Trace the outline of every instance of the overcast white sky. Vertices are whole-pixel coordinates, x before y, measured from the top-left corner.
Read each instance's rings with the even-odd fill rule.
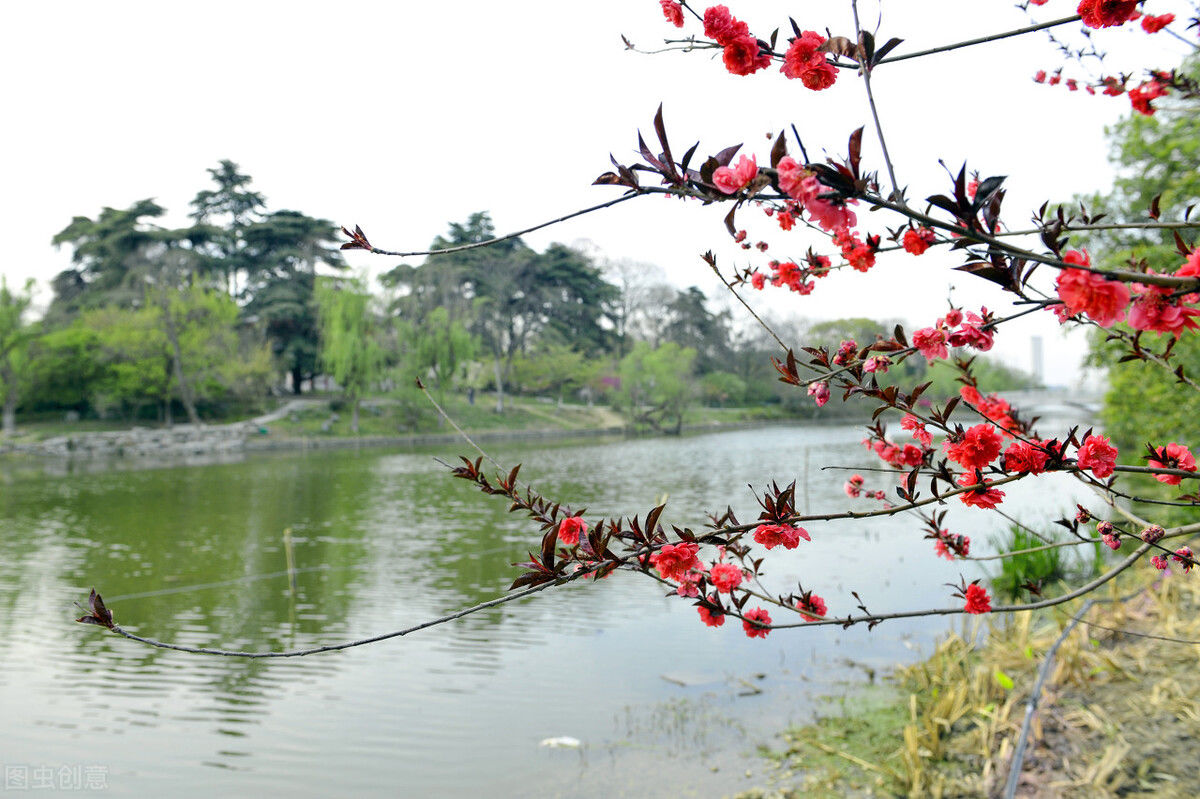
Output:
[[[832,89],[816,94],[777,73],[735,78],[704,53],[644,55],[624,50],[620,34],[649,49],[677,32],[663,21],[657,0],[485,2],[207,2],[45,2],[8,4],[0,37],[0,102],[6,110],[0,226],[6,248],[2,271],[11,283],[33,276],[43,285],[70,260],[48,242],[71,218],[153,197],[172,212],[165,224],[184,223],[189,199],[209,182],[205,170],[224,157],[238,162],[273,209],[295,209],[347,225],[360,224],[378,246],[416,250],[474,211],[489,210],[500,232],[526,226],[617,195],[617,189],[589,185],[608,165],[608,153],[632,162],[639,126],[648,134],[659,101],[677,154],[699,138],[703,154],[739,142],[767,163],[768,133],[796,123],[810,152],[843,153],[848,132],[870,121],[860,81],[845,71]],[[1061,63],[1043,34],[879,68],[873,83],[900,180],[915,199],[946,189],[938,158],[1008,177],[1008,220],[1021,225],[1042,201],[1105,188],[1111,180],[1102,128],[1128,111],[1127,99],[1093,98],[1031,83],[1032,73]],[[698,284],[715,297],[718,286],[697,256],[711,247],[726,265],[749,263],[750,255],[730,245],[720,221],[725,210],[647,197],[526,237],[533,247],[588,238],[611,256],[658,264],[679,285]],[[944,311],[947,281],[944,258],[884,257],[871,273],[828,277],[808,299],[776,291],[752,295],[757,306],[822,318],[855,315],[902,318],[922,327]],[[904,37],[900,52],[983,35],[1027,23],[1011,2],[886,0],[878,39]],[[793,15],[804,29],[852,32],[849,2],[728,0],[732,11],[763,38]],[[1166,37],[1125,29],[1097,33],[1110,52],[1109,72],[1178,64],[1185,46]],[[1045,336],[1049,375],[1073,375],[1081,345],[1065,343],[1049,316],[998,338],[996,351],[1008,362],[1029,368],[1030,334]],[[743,212],[751,236],[771,234],[772,254],[800,253],[811,243],[801,234],[786,238],[764,217]],[[1004,306],[984,283],[955,275],[955,300],[969,308]],[[1052,0],[1036,12],[1043,21],[1074,13],[1075,0]],[[378,274],[395,261],[352,253],[351,264]],[[860,213],[860,228],[880,232],[897,219]],[[879,169],[877,142],[867,129],[863,159]],[[1183,10],[1169,0],[1150,0],[1151,13]],[[864,0],[865,18],[875,23],[878,5]]]

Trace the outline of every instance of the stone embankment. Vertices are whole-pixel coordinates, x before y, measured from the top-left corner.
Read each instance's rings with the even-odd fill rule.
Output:
[[[32,443],[13,444],[5,449],[9,452],[49,457],[81,459],[125,457],[171,457],[243,451],[250,436],[259,435],[259,425],[254,421],[222,425],[199,425],[181,424],[166,428],[139,428],[110,432],[90,432],[57,436]]]

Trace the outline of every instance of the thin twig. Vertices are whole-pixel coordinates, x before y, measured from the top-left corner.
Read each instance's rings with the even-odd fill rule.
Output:
[[[631,190],[630,192],[612,200],[582,209],[543,223],[488,240],[441,249],[433,250],[410,251],[406,252],[385,250],[377,247],[371,247],[370,252],[374,254],[401,257],[444,254],[460,252],[489,246],[516,238],[520,236],[570,219],[625,202],[644,193],[638,190]]]
[[[891,158],[886,143],[871,86],[871,65],[863,62],[861,72],[870,110],[875,126],[883,157],[892,187],[892,196],[899,203],[903,204],[901,194]],[[862,40],[862,31],[859,19],[858,6],[858,0],[851,0],[855,26],[856,40]]]
[[[118,625],[112,626],[112,631],[128,639],[159,648],[194,654],[255,659],[299,657],[333,651],[339,651],[404,636],[417,631],[445,623],[540,592],[550,587],[566,584],[589,574],[590,570],[584,569],[570,575],[481,603],[467,608],[396,631],[357,640],[297,650],[252,652],[227,650],[214,648],[193,647],[150,639],[129,632]]]
[[[1033,25],[1000,33],[919,51],[884,58],[879,61],[880,64],[896,62],[959,49],[1054,27],[1076,21],[1080,19],[1079,15],[1071,16],[1048,22]]]

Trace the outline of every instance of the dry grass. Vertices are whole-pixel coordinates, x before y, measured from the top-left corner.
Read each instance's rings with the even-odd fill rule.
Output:
[[[1129,601],[1095,606],[1059,648],[1034,722],[1017,794],[1022,797],[1200,797],[1200,770],[1196,766],[1200,735],[1200,687],[1196,669],[1200,647],[1136,636],[1134,632],[1200,641],[1198,575],[1176,575],[1151,585],[1155,573],[1140,569],[1146,590]],[[784,733],[785,750],[777,754],[776,787],[747,793],[743,797],[838,797],[851,796],[986,797],[999,795],[1006,778],[1028,698],[1044,656],[1078,605],[1053,612],[995,620],[976,645],[956,634],[943,641],[927,661],[897,671],[891,679],[895,693],[882,702],[868,697],[863,706]],[[1127,580],[1109,596],[1127,595],[1138,586]]]

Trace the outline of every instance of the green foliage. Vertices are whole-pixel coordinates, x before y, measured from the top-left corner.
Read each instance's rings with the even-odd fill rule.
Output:
[[[82,320],[77,320],[70,326],[46,333],[31,344],[29,357],[30,367],[28,376],[30,401],[26,403],[36,408],[52,408],[73,409],[82,413],[88,408],[99,387],[107,377],[107,365],[102,359],[102,343],[97,331],[85,325]]]
[[[436,393],[442,395],[463,372],[467,364],[475,355],[478,343],[461,321],[451,319],[447,309],[439,307],[428,314],[420,325],[405,326],[410,354],[407,367],[417,372]]]
[[[37,327],[27,322],[25,315],[32,301],[33,280],[27,281],[21,291],[15,292],[8,287],[7,280],[0,276],[0,394],[3,398],[3,433],[10,436],[15,430],[15,413],[29,364],[26,349],[36,334]]]
[[[674,431],[678,432],[682,425],[683,412],[696,394],[691,375],[697,352],[690,348],[683,348],[674,342],[666,342],[657,347],[651,347],[647,342],[638,342],[627,356],[620,361],[621,404],[634,426],[647,425],[656,430],[663,430],[666,420],[674,420]]]
[[[713,313],[708,309],[705,294],[698,288],[693,286],[683,291],[678,292],[665,309],[666,324],[663,333],[663,339],[696,351],[695,368],[698,373],[702,374],[723,369],[731,358],[730,317],[729,312]]]
[[[952,358],[968,359],[974,357],[971,368],[979,389],[985,395],[989,393],[1036,388],[1037,384],[1032,376],[988,357],[961,350],[955,350],[952,354]],[[962,383],[958,379],[961,373],[951,361],[939,360],[928,364],[923,380],[933,382],[925,395],[932,399],[958,395]],[[908,360],[925,360],[919,356],[912,356]]]
[[[160,311],[156,306],[134,310],[122,308],[115,305],[83,312],[78,323],[94,335],[99,345],[99,362],[103,367],[102,377],[96,386],[98,396],[94,401],[99,411],[115,403],[120,407],[123,416],[149,402],[164,404],[170,399],[171,363],[167,340],[160,324]]]
[[[1000,572],[990,580],[998,595],[1015,601],[1028,597],[1028,590],[1021,587],[1026,584],[1042,584],[1045,588],[1065,580],[1071,572],[1063,554],[1063,548],[1049,548],[1000,559]],[[1010,528],[1008,540],[994,541],[1000,552],[1015,552],[1044,546],[1045,542],[1023,529],[1015,525]]]
[[[554,393],[561,399],[563,393],[584,384],[589,376],[588,362],[584,355],[564,343],[548,340],[538,345],[537,349],[527,354],[519,355],[513,362],[513,383],[527,392],[537,394]]]
[[[701,376],[700,385],[703,398],[707,404],[720,406],[731,405],[739,405],[744,401],[747,389],[746,382],[733,373],[718,371],[714,371]]]
[[[371,297],[362,280],[338,280],[323,278],[318,280],[316,292],[321,338],[321,363],[342,387],[353,408],[352,430],[358,433],[358,408],[361,397],[384,374],[385,354],[379,340],[381,325],[371,309]]]

